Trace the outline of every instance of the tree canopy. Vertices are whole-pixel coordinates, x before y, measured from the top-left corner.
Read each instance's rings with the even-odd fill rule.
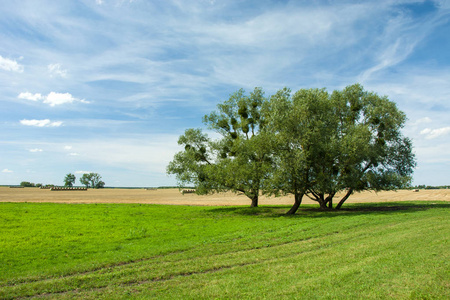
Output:
[[[177,153],[167,169],[168,173],[175,174],[180,184],[193,183],[199,193],[217,192],[228,190],[245,193],[252,201],[252,206],[257,206],[260,193],[273,194],[294,194],[294,204],[289,213],[295,213],[304,196],[318,202],[321,208],[333,208],[333,199],[340,191],[345,193],[334,208],[339,209],[352,193],[367,190],[387,190],[403,188],[409,184],[415,163],[411,140],[401,134],[401,130],[406,120],[405,114],[399,110],[394,102],[375,93],[365,91],[361,85],[357,84],[329,93],[324,89],[302,89],[292,94],[286,87],[266,99],[262,90],[258,87],[247,97],[242,89],[232,95],[230,99],[218,105],[218,109],[202,119],[208,128],[217,132],[222,137],[213,141],[199,129],[189,129],[179,138],[179,144],[184,146],[184,151]]]
[[[69,187],[73,187],[74,184],[76,180],[76,176],[74,174],[70,173],[66,174],[66,175],[64,179],[64,186]]]
[[[99,188],[104,188],[105,184],[101,179],[103,178],[97,173],[91,173],[84,173],[80,179],[81,184],[85,185],[87,189],[89,187],[98,189]]]
[[[27,181],[22,181],[20,184],[21,187],[35,187],[35,184]]]
[[[264,119],[261,111],[263,103],[267,101],[261,88],[256,88],[247,97],[242,89],[233,94],[228,100],[217,106],[217,110],[208,115],[204,116],[203,121],[209,129],[214,131],[220,135],[221,139],[212,141],[199,129],[187,129],[184,135],[180,136],[178,144],[184,146],[184,150],[176,154],[173,161],[169,163],[166,171],[170,174],[175,174],[181,185],[192,183],[196,186],[197,193],[202,194],[213,192],[228,191],[239,192],[244,194],[251,199],[251,207],[258,207],[258,200],[264,181],[270,170],[269,157],[270,149],[264,146],[264,139],[260,136],[264,125]]]
[[[306,195],[313,200],[318,202],[321,208],[333,207],[333,199],[338,192],[346,191],[335,208],[339,209],[352,193],[367,190],[390,190],[404,187],[409,184],[415,164],[411,141],[402,135],[401,130],[406,120],[405,114],[397,109],[396,105],[386,97],[381,97],[374,93],[364,91],[361,85],[356,84],[330,94],[324,89],[302,89],[291,95],[290,90],[284,90],[271,97],[269,105],[270,119],[270,129],[276,137],[277,144],[273,151],[277,151],[278,167],[275,172],[274,188],[285,193],[299,192],[299,197]],[[295,191],[291,189],[295,183]],[[295,206],[291,212],[295,212]]]

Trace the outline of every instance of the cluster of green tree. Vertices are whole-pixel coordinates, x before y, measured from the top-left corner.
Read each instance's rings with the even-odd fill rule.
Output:
[[[321,208],[333,208],[333,200],[337,193],[345,190],[345,194],[334,208],[339,209],[352,193],[367,190],[392,190],[409,186],[413,170],[416,164],[411,141],[400,132],[407,118],[389,98],[379,96],[375,93],[365,91],[361,85],[356,84],[329,93],[324,89],[302,89],[294,93],[286,87],[267,99],[260,87],[246,96],[243,90],[237,91],[226,101],[218,105],[217,110],[204,117],[203,121],[207,127],[220,135],[218,139],[211,139],[200,129],[188,129],[179,137],[178,144],[183,146],[184,150],[177,153],[167,167],[167,173],[175,175],[180,186],[194,185],[198,194],[231,191],[243,194],[250,198],[252,207],[257,207],[259,194],[276,195],[294,194],[294,204],[288,213],[292,214],[296,212],[305,196],[319,203]]]
[[[22,181],[20,184],[21,187],[41,187],[42,185],[41,183],[37,183],[37,184],[26,181]]]
[[[55,185],[51,184],[47,184],[45,185],[41,183],[34,183],[26,181],[22,181],[20,184],[21,187],[39,187],[37,188],[44,187],[52,187]]]
[[[97,173],[84,173],[80,179],[79,178],[80,183],[86,186],[86,188],[90,188],[89,187],[98,189],[99,188],[104,188],[105,184],[106,183],[101,180],[103,178]],[[69,187],[73,187],[75,183],[76,179],[76,175],[70,173],[65,176],[64,181],[64,186]]]

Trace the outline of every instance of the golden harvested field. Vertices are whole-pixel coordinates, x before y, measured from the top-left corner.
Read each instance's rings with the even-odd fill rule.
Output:
[[[211,195],[201,196],[194,194],[188,194],[182,195],[178,189],[160,189],[156,190],[136,189],[90,189],[86,191],[51,191],[47,189],[29,188],[18,188],[0,187],[0,202],[43,202],[66,203],[133,203],[156,204],[185,205],[207,205],[214,206],[237,205],[250,205],[250,201],[245,195],[238,195],[231,193],[224,193]],[[382,202],[407,201],[450,201],[450,190],[444,189],[439,190],[422,190],[415,192],[410,190],[390,191],[377,193],[371,192],[356,193],[347,200],[347,203]],[[261,196],[259,203],[261,205],[275,205],[284,204],[289,205],[293,203],[293,196],[276,197],[269,197]],[[303,203],[308,204],[317,203],[304,197]],[[336,197],[335,202],[339,199]]]

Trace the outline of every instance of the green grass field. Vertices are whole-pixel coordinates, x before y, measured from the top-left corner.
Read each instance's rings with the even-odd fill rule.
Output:
[[[210,207],[120,204],[100,204],[0,203],[0,299],[11,299],[32,297],[96,299],[141,298],[174,299],[227,299],[231,298],[278,299],[450,299],[450,257],[449,237],[450,233],[449,202],[435,202],[349,204],[343,211],[320,211],[314,206],[303,206],[297,216],[284,216],[287,206],[268,206],[255,209],[240,207]]]

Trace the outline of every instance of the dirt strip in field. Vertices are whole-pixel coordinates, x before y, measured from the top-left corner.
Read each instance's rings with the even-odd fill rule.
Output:
[[[51,191],[47,189],[31,188],[18,188],[0,187],[0,202],[42,202],[65,203],[131,203],[154,204],[187,205],[204,205],[215,206],[238,205],[249,205],[250,201],[246,196],[229,193],[224,193],[209,195],[204,195],[188,194],[182,195],[178,189],[159,189],[155,190],[139,189],[90,189],[86,191]],[[417,192],[411,190],[389,191],[376,193],[372,192],[355,193],[347,201],[347,203],[382,202],[409,201],[450,201],[450,190],[446,189],[438,190],[421,190]],[[279,197],[270,197],[260,196],[259,205],[289,205],[293,203],[293,195]],[[303,203],[308,204],[312,204],[317,203],[304,197]],[[340,194],[334,200],[337,204]]]

